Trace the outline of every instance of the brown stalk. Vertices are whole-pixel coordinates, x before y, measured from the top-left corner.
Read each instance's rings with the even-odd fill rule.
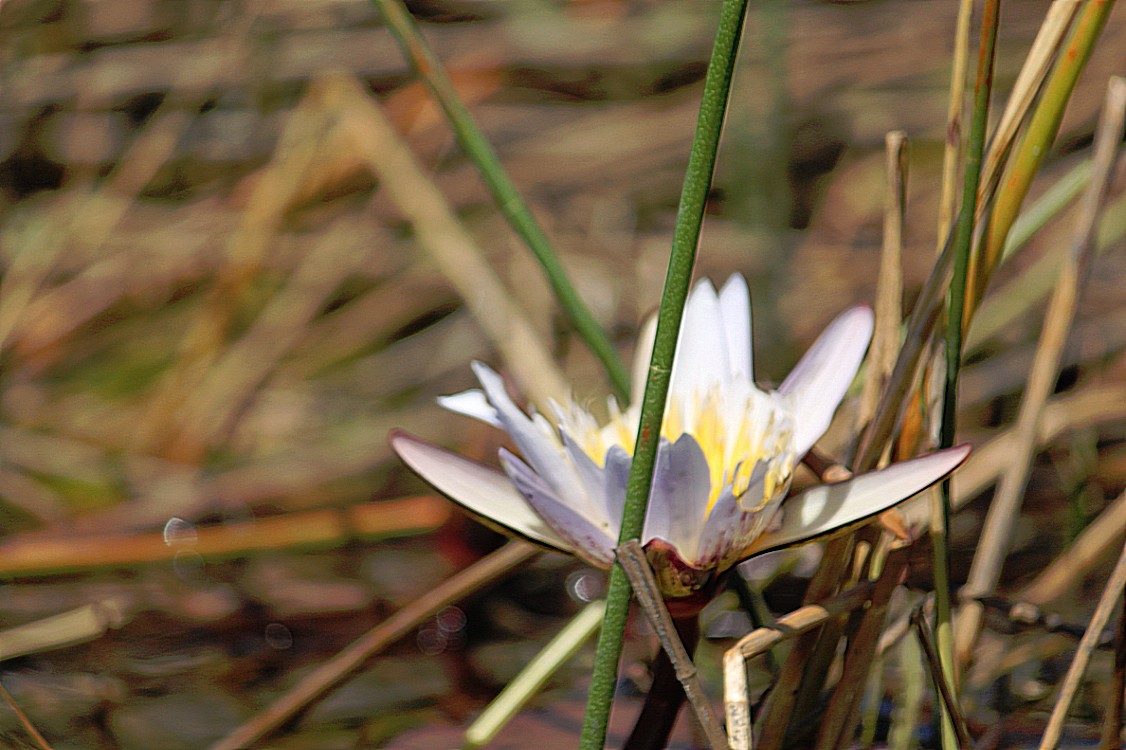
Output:
[[[859,717],[859,706],[886,617],[888,607],[892,594],[901,581],[907,566],[906,550],[900,550],[887,557],[886,562],[875,583],[870,606],[862,611],[857,611],[849,625],[848,649],[845,654],[842,673],[819,728],[815,747],[819,750],[831,750],[848,745]],[[869,560],[875,556],[869,553]]]

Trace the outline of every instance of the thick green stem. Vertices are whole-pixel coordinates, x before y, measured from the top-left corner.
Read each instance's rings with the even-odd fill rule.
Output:
[[[967,280],[975,222],[975,207],[980,183],[988,120],[989,101],[992,89],[1000,0],[988,0],[983,13],[976,80],[973,116],[968,145],[962,204],[954,245],[953,267],[947,312],[946,345],[946,365],[941,442],[943,448],[952,447],[955,438],[958,380],[961,364],[963,325]],[[945,481],[941,492],[942,512],[942,525],[940,529],[932,529],[934,557],[936,637],[943,674],[938,678],[945,680],[952,695],[956,695],[949,560],[950,482]],[[942,746],[948,750],[958,746],[951,715],[943,703],[942,718]]]
[[[724,0],[717,35],[706,75],[698,121],[682,189],[670,260],[658,317],[654,348],[644,395],[634,457],[627,486],[619,543],[641,537],[663,419],[680,323],[689,290],[701,226],[729,96],[734,65],[746,11],[746,0]],[[606,614],[599,640],[580,745],[583,750],[600,750],[604,745],[617,675],[631,588],[623,570],[616,563],[611,571]]]
[[[508,175],[491,145],[479,129],[458,95],[439,60],[419,32],[410,14],[400,0],[375,0],[390,29],[418,74],[442,108],[461,146],[474,164],[503,214],[536,257],[564,313],[576,331],[601,362],[618,397],[628,402],[630,382],[626,369],[604,330],[594,318],[571,283],[546,235]]]

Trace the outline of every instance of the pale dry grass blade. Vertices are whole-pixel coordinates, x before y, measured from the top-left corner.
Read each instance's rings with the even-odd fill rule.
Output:
[[[1058,747],[1067,715],[1078,692],[1092,653],[1097,645],[1116,605],[1126,587],[1126,547],[1124,547],[1080,642],[1056,700],[1046,729],[1039,746],[1040,750],[1053,750]]]
[[[1036,445],[1037,426],[1057,380],[1060,363],[1075,314],[1082,273],[1091,252],[1096,224],[1126,117],[1126,79],[1114,79],[1111,83],[1096,139],[1093,178],[1085,196],[1073,243],[1047,309],[1041,337],[1017,418],[1015,430],[1018,438],[1015,452],[1006,458],[1007,466],[989,510],[971,569],[963,591],[965,599],[956,621],[955,633],[956,653],[959,663],[967,664],[981,625],[984,609],[974,598],[991,592],[999,580],[1001,566],[1008,551],[1014,520],[1019,511]]]
[[[213,285],[196,317],[181,340],[176,361],[164,375],[151,402],[135,441],[137,452],[160,454],[190,463],[198,461],[206,448],[197,435],[181,429],[180,416],[185,395],[196,389],[225,350],[226,339],[239,306],[265,260],[283,217],[308,179],[319,156],[323,154],[332,119],[312,96],[307,96],[290,116],[276,149],[273,161],[268,165],[255,186],[237,227],[227,238],[224,263],[218,270]]]
[[[123,607],[122,603],[112,598],[88,604],[44,619],[0,631],[0,661],[43,651],[68,647],[89,641],[102,636],[109,630],[123,627],[132,616]]]
[[[1019,127],[1029,112],[1073,21],[1081,6],[1080,0],[1053,0],[1037,33],[1011,91],[1004,110],[994,130],[993,139],[994,143],[1005,146],[990,149],[985,161],[985,174],[996,174],[999,170]]]
[[[1114,500],[1090,523],[1065,551],[1014,596],[1015,601],[1026,602],[1041,607],[1057,601],[1080,586],[1084,579],[1126,536],[1126,492]]]
[[[550,399],[560,399],[568,394],[566,382],[536,331],[485,260],[483,252],[458,219],[430,178],[426,176],[403,140],[382,110],[352,79],[344,76],[330,76],[319,81],[316,95],[341,115],[340,127],[353,136],[355,147],[381,179],[381,184],[412,223],[419,243],[454,286],[509,366],[524,392],[536,405],[546,409]]]
[[[874,415],[878,400],[894,367],[898,350],[902,310],[903,277],[902,262],[904,222],[906,205],[907,161],[908,140],[905,131],[894,131],[886,135],[886,176],[887,182],[882,243],[875,310],[875,327],[867,358],[867,368],[858,409],[857,426],[863,426]]]

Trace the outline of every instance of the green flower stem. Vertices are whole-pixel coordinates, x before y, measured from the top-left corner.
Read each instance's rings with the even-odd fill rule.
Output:
[[[746,0],[724,0],[714,46],[707,70],[698,121],[683,184],[669,265],[659,312],[654,348],[643,400],[635,452],[628,481],[619,544],[640,537],[650,490],[681,318],[688,295],[708,190],[711,184],[722,127],[727,107],[733,70],[746,12]],[[581,750],[599,750],[604,747],[632,589],[620,565],[615,564],[611,570],[605,619],[600,635],[580,744]]]
[[[941,437],[941,448],[953,447],[955,437],[958,381],[961,364],[964,313],[970,254],[973,238],[977,200],[988,124],[989,101],[992,92],[1000,0],[988,0],[983,12],[975,88],[973,116],[968,143],[962,203],[954,244],[953,267],[946,320],[946,365]],[[950,482],[944,481],[941,493],[941,528],[932,528],[935,584],[935,631],[942,673],[935,678],[942,681],[951,695],[957,695],[950,595],[950,558],[948,530],[950,526]],[[959,746],[952,715],[944,702],[941,713],[942,747],[948,750]]]
[[[573,286],[542,228],[506,172],[493,148],[479,129],[459,97],[440,61],[425,41],[401,0],[374,0],[390,29],[418,74],[442,108],[461,146],[474,164],[503,214],[535,256],[568,320],[602,364],[617,396],[625,403],[629,400],[630,380],[626,369],[603,328],[595,319]]]

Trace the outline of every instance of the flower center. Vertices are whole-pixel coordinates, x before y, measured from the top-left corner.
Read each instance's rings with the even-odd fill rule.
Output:
[[[758,464],[765,465],[761,497],[747,498],[747,510],[758,509],[787,489],[795,460],[793,442],[793,421],[789,406],[782,395],[762,392],[751,383],[741,382],[722,389],[718,385],[689,397],[670,396],[660,435],[672,443],[687,433],[698,443],[708,463],[710,475],[709,511],[727,488],[737,497],[742,497],[750,488]],[[638,406],[633,406],[623,414],[612,398],[609,402],[610,420],[599,428],[587,412],[572,405],[569,414],[559,413],[561,425],[593,460],[601,466],[609,449],[617,444],[632,455],[639,419]]]

